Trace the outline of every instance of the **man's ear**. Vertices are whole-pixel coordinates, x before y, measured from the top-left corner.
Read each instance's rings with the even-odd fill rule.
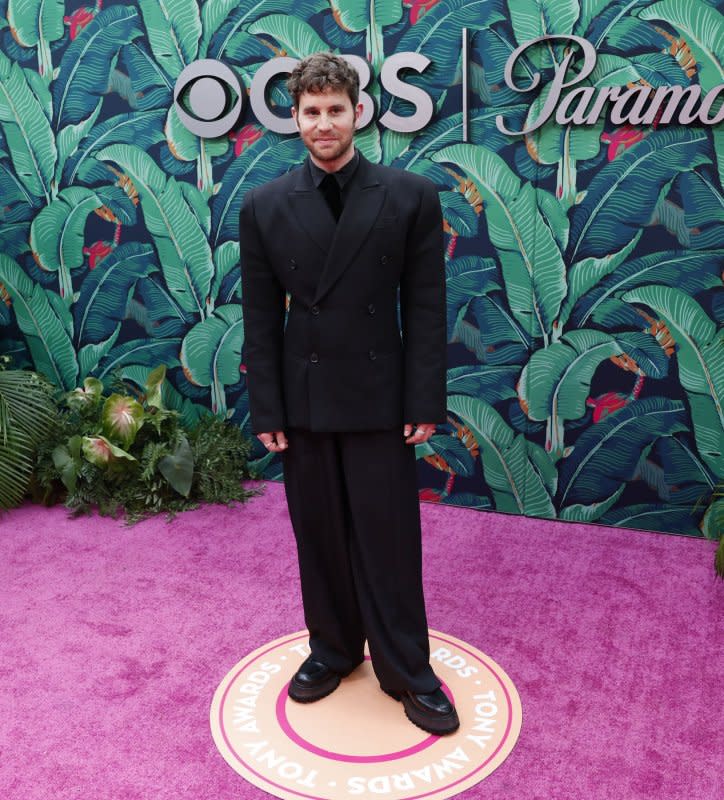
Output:
[[[297,130],[299,130],[299,126],[297,118],[297,110],[295,106],[291,106],[291,115],[294,121],[297,128]]]
[[[362,103],[358,103],[355,108],[354,112],[355,116],[354,125],[355,129],[358,127],[364,107]]]

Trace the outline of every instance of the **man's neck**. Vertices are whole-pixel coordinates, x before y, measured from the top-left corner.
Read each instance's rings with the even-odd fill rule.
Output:
[[[353,142],[347,151],[334,160],[329,160],[319,161],[310,151],[309,155],[311,160],[317,167],[326,172],[331,173],[336,172],[346,165],[353,157],[355,150]]]

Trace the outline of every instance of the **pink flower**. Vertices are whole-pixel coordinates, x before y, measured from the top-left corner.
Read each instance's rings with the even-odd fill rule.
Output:
[[[95,9],[82,7],[69,16],[64,16],[64,23],[70,26],[70,39],[74,40],[79,33],[92,21],[95,15]]]
[[[410,23],[414,24],[439,2],[439,0],[408,0],[402,4],[410,9]]]
[[[111,245],[104,241],[96,241],[89,247],[84,247],[82,253],[89,256],[89,267],[92,271],[113,249]]]
[[[612,392],[608,392],[596,398],[588,398],[586,402],[587,406],[593,408],[593,413],[592,417],[593,423],[597,423],[603,420],[612,413],[626,406],[631,398],[620,393]]]
[[[230,134],[229,138],[235,142],[234,153],[235,157],[239,156],[243,151],[262,136],[262,130],[249,123],[236,132]]]
[[[607,155],[609,161],[613,161],[617,157],[636,143],[644,138],[645,134],[642,130],[634,128],[630,124],[626,124],[609,134],[604,132],[601,137],[601,141],[609,144]]]

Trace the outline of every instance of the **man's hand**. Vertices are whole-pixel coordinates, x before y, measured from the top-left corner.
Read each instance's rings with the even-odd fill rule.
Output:
[[[257,437],[270,452],[281,452],[287,449],[288,443],[283,431],[273,431],[275,432],[260,433]]]
[[[413,424],[409,423],[404,425],[403,434],[406,438],[404,443],[409,444],[419,444],[428,440],[433,434],[436,428],[436,424],[417,424],[415,433],[412,435]]]

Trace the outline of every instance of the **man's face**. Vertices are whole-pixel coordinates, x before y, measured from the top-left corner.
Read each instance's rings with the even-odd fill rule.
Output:
[[[362,111],[362,103],[354,109],[347,92],[328,89],[319,93],[303,92],[299,98],[299,109],[292,108],[292,113],[304,144],[317,162],[334,162],[352,154],[353,150],[353,139],[356,123]]]

